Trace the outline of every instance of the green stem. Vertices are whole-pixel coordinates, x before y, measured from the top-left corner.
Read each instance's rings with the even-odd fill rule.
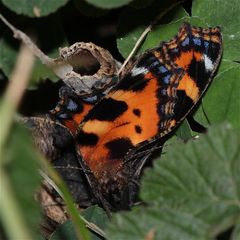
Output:
[[[0,154],[3,154],[4,145],[6,141],[8,136],[14,119],[14,115],[17,108],[24,92],[27,86],[30,77],[34,62],[34,57],[31,53],[26,46],[23,45],[20,50],[15,68],[11,76],[11,79],[7,88],[4,95],[0,108],[1,124],[0,147]],[[2,159],[0,156],[0,164]]]
[[[0,168],[0,177],[1,175],[0,187],[1,195],[0,204],[1,220],[3,225],[5,226],[6,232],[9,237],[9,239],[25,239],[29,240],[33,239],[27,227],[23,218],[24,215],[21,212],[16,201],[9,179],[3,168]]]
[[[61,195],[62,196],[67,208],[68,213],[73,222],[78,239],[85,240],[89,240],[91,239],[89,233],[89,232],[86,227],[84,221],[81,217],[79,212],[75,206],[74,203],[73,199],[65,183],[59,175],[51,166],[48,162],[48,161],[40,157],[42,167],[47,173],[47,174],[51,179],[57,186],[60,191]]]
[[[0,109],[1,126],[0,143],[0,177],[1,175],[0,188],[1,193],[0,204],[1,220],[8,235],[10,239],[32,239],[31,235],[25,223],[24,215],[21,211],[14,195],[10,180],[5,170],[4,161],[4,148],[9,135],[14,118],[14,115],[21,98],[26,87],[30,76],[34,60],[33,55],[29,51],[26,46],[22,46],[17,61],[15,68],[12,74],[10,83],[4,95]]]

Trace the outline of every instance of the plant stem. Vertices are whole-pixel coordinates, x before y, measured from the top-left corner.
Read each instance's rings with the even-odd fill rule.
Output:
[[[31,234],[26,225],[24,219],[24,215],[21,211],[15,197],[12,189],[11,182],[5,170],[3,158],[4,158],[4,148],[8,138],[14,118],[14,115],[24,91],[27,85],[30,76],[34,61],[34,57],[33,56],[26,46],[22,46],[19,54],[15,68],[11,77],[11,80],[5,93],[3,99],[2,103],[0,107],[1,128],[0,143],[0,174],[1,178],[0,185],[1,194],[0,203],[1,220],[8,235],[10,239],[25,239],[32,240]]]
[[[141,45],[144,39],[151,30],[152,30],[153,26],[157,24],[160,19],[164,16],[170,11],[181,3],[185,1],[186,0],[178,2],[177,2],[171,5],[167,9],[160,13],[148,27],[144,30],[136,43],[127,58],[122,65],[118,72],[118,74],[119,76],[129,61],[133,56]]]
[[[39,157],[42,168],[43,169],[47,172],[47,176],[49,176],[54,183],[55,187],[57,186],[58,189],[56,189],[57,191],[63,199],[66,204],[67,210],[68,213],[73,222],[77,236],[79,240],[90,240],[89,232],[85,226],[84,220],[81,217],[79,212],[75,206],[71,195],[69,192],[67,187],[65,183],[59,175],[43,157]],[[45,173],[41,173],[41,174],[44,178]]]
[[[2,154],[3,148],[11,127],[14,117],[15,112],[18,106],[25,89],[26,89],[29,80],[33,65],[34,61],[34,57],[31,53],[26,46],[22,46],[19,54],[15,68],[10,79],[9,84],[3,98],[0,108],[1,124],[0,147],[0,154]],[[1,162],[1,157],[0,160]]]
[[[0,197],[1,195],[0,202],[0,207],[1,219],[2,223],[5,227],[7,235],[8,235],[9,239],[25,239],[29,240],[33,239],[25,223],[24,219],[23,214],[19,208],[11,186],[10,181],[6,173],[3,169],[4,168],[0,168],[1,183],[0,188],[1,192]]]

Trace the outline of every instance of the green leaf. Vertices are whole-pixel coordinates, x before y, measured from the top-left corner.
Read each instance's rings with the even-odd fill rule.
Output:
[[[79,12],[86,16],[93,17],[99,17],[109,12],[107,11],[109,10],[98,8],[90,4],[83,0],[74,0],[74,3]]]
[[[218,25],[221,27],[224,39],[223,38],[224,44],[224,54],[223,58],[230,60],[240,60],[239,52],[240,46],[240,29],[239,25],[240,19],[240,0],[233,0],[229,1],[221,0],[210,0],[212,1],[204,0],[194,0],[192,7],[192,16],[196,16],[201,18],[210,26],[214,26]]]
[[[220,25],[222,29],[224,44],[223,60],[240,60],[238,52],[240,48],[240,33],[239,29],[240,15],[239,16],[240,8],[240,0],[229,1],[219,0],[214,0],[210,3],[206,0],[198,0],[193,1],[192,16],[194,17],[188,18],[186,13],[180,5],[175,8],[175,14],[168,14],[168,18],[167,25],[158,25],[154,27],[152,32],[149,33],[144,43],[141,47],[139,52],[143,52],[147,49],[158,46],[161,41],[171,39],[178,31],[179,27],[183,21],[188,21],[194,25],[203,27]],[[124,12],[120,19],[119,30],[119,39],[117,40],[118,48],[125,58],[130,52],[139,38],[141,34],[149,23],[154,20],[154,17],[162,11],[166,10],[167,6],[161,6],[160,3],[158,8],[154,3],[151,7],[139,11],[130,9]],[[163,19],[157,24],[162,24],[164,23]],[[210,12],[209,9],[213,9]]]
[[[164,149],[166,153],[160,159],[155,161],[154,169],[146,171],[142,180],[141,197],[144,201],[151,203],[157,206],[164,206],[191,214],[193,216],[211,225],[209,232],[210,236],[225,230],[237,221],[235,220],[240,217],[240,145],[240,132],[230,127],[230,125],[224,125],[220,127],[210,128],[207,135],[202,135],[199,140],[190,141],[186,144],[178,144],[169,146]]]
[[[53,73],[54,72],[45,65],[43,65],[39,59],[36,59],[32,73],[32,75],[29,84],[28,89],[35,89],[39,83],[39,82],[43,81],[47,79],[49,79],[53,82],[56,82],[60,79]],[[56,54],[58,50],[56,49],[55,48],[51,54],[50,52],[48,56],[56,56]]]
[[[8,76],[10,75],[14,67],[17,56],[17,48],[11,43],[11,39],[9,42],[9,35],[5,34],[5,35],[3,34],[1,38],[0,36],[0,69]]]
[[[39,17],[46,16],[56,11],[61,7],[65,5],[68,1],[69,0],[1,0],[4,5],[10,9],[18,14],[22,14],[31,17]]]
[[[187,240],[205,240],[212,239],[207,236],[207,232],[209,225],[200,220],[194,217],[189,214],[173,209],[165,208],[150,207],[146,208],[139,208],[127,213],[115,214],[107,230],[107,235],[108,239],[121,240],[123,239],[128,240],[136,239],[141,240],[147,239],[170,240],[182,239]]]
[[[118,27],[118,34],[117,45],[120,52],[124,57],[127,57],[133,48],[142,33],[145,29],[154,19],[158,15],[167,8],[175,1],[171,1],[164,4],[162,2],[156,1],[149,7],[142,9],[138,10],[129,8],[121,14]],[[149,48],[158,46],[161,40],[166,40],[169,36],[172,37],[176,34],[178,28],[174,29],[174,31],[169,30],[169,32],[165,29],[158,33],[162,26],[160,27],[156,25],[148,35],[146,40],[138,52],[142,52]],[[184,9],[179,5],[167,14],[159,23],[163,23],[174,20],[184,17],[188,16]]]
[[[4,169],[8,175],[13,191],[21,212],[21,214],[26,222],[25,226],[28,226],[29,230],[35,238],[33,239],[37,239],[39,230],[40,219],[41,215],[39,206],[37,202],[34,198],[37,190],[40,185],[40,176],[38,170],[39,168],[37,160],[39,156],[37,152],[33,146],[31,139],[28,132],[22,127],[17,124],[15,124],[9,137],[6,148],[3,155],[4,157],[3,161],[3,165]],[[7,201],[9,199],[4,199]]]
[[[155,1],[153,0],[147,0],[149,1],[143,0],[135,0],[131,2],[130,6],[137,9],[144,8],[148,7],[150,5]]]
[[[238,221],[238,223],[235,227],[231,237],[231,240],[239,240],[240,238],[240,221]]]
[[[176,131],[175,133],[177,136],[178,137],[184,141],[186,141],[190,139],[192,139],[193,135],[193,132],[192,132],[187,120],[184,120]]]
[[[172,21],[171,23],[162,25],[156,26],[152,32],[149,33],[147,37],[145,42],[143,43],[141,47],[140,52],[143,52],[150,48],[155,47],[157,47],[160,43],[160,42],[172,39],[177,34],[180,27],[183,22],[186,21],[193,25],[199,26],[203,26],[204,28],[204,22],[199,18],[193,17],[191,18],[187,16],[184,16],[177,20]]]
[[[211,85],[203,99],[202,104],[202,108],[197,111],[195,115],[195,119],[200,122],[204,125],[208,124],[206,117],[210,123],[220,123],[224,121],[228,121],[234,126],[240,128],[240,103],[239,99],[240,79],[240,64],[233,63],[229,64],[229,63],[225,64],[223,61],[218,74],[214,79]]]
[[[96,206],[92,206],[88,208],[81,212],[81,214],[88,222],[93,223],[103,230],[104,230],[106,226],[109,221],[109,219],[106,214],[106,212],[101,208]],[[70,220],[65,222],[57,228],[55,232],[51,235],[50,240],[64,240],[66,239],[77,240],[77,237],[75,233],[72,221],[71,222]],[[103,238],[93,232],[91,232],[91,239],[94,240],[100,240]]]
[[[70,239],[73,240],[77,240],[77,238],[72,221],[68,220],[63,223],[64,224],[59,225],[53,233],[50,238],[50,240],[66,240]]]
[[[132,1],[133,0],[87,0],[85,1],[97,7],[105,9],[117,8],[122,6],[126,5]]]
[[[189,239],[200,240],[215,239],[217,235],[237,223],[240,216],[240,136],[240,132],[238,132],[228,124],[216,127],[210,129],[208,135],[202,135],[200,139],[188,142],[187,144],[180,143],[166,147],[163,157],[154,163],[154,169],[147,169],[142,180],[141,197],[146,203],[146,205],[133,208],[131,212],[119,213],[114,215],[112,220],[107,229],[107,235],[109,239],[170,239]],[[232,234],[233,239],[238,239],[239,231],[237,224]]]
[[[106,228],[107,224],[109,221],[109,219],[105,211],[101,208],[97,206],[92,206],[86,209],[81,213],[84,218],[90,222],[91,222],[97,225],[99,228],[104,229]]]

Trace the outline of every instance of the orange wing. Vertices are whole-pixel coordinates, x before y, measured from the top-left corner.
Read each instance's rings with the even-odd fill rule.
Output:
[[[82,163],[83,167],[91,171],[90,184],[92,183],[92,178],[98,184],[97,191],[101,192],[106,199],[121,199],[122,193],[133,176],[136,169],[132,169],[123,162],[127,154],[131,149],[136,149],[144,143],[154,141],[160,139],[174,129],[186,116],[198,101],[207,87],[220,61],[222,47],[220,29],[218,28],[212,28],[204,29],[192,27],[185,22],[181,27],[177,36],[168,42],[164,42],[157,48],[151,50],[142,55],[132,66],[119,83],[112,91],[90,110],[80,127],[76,138],[77,144],[77,149],[82,158]]]
[[[95,103],[94,98],[93,100],[88,102],[81,98],[74,92],[68,87],[63,86],[59,91],[59,95],[60,99],[57,105],[54,109],[50,111],[50,115],[51,119],[52,119],[59,122],[69,129],[72,134],[75,135],[76,131],[77,130],[79,125],[87,114],[93,107]]]

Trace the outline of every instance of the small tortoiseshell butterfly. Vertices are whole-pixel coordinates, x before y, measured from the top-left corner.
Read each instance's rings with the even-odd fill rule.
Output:
[[[52,118],[59,121],[69,129],[75,138],[76,149],[80,159],[80,164],[92,189],[94,195],[102,205],[118,208],[131,203],[132,197],[136,192],[136,187],[141,170],[146,160],[147,153],[152,153],[151,149],[155,144],[162,146],[165,138],[189,113],[199,100],[208,86],[219,64],[222,52],[222,39],[220,28],[205,28],[191,27],[187,22],[180,27],[178,35],[168,42],[162,42],[159,47],[148,50],[129,65],[126,72],[121,76],[118,84],[111,89],[109,93],[96,103],[83,101],[75,94],[63,89],[60,103],[52,112]]]

